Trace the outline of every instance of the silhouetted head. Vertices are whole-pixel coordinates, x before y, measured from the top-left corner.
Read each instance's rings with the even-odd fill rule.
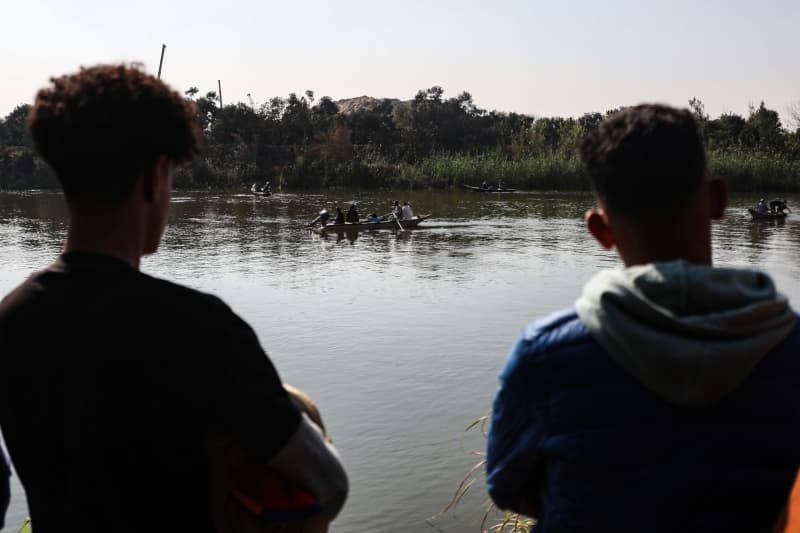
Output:
[[[587,212],[586,221],[590,232],[606,249],[616,245],[626,265],[682,258],[696,263],[710,263],[710,221],[722,217],[727,203],[727,186],[723,180],[708,178],[705,151],[696,121],[691,112],[657,104],[645,104],[627,108],[610,116],[585,138],[581,147],[581,156],[600,207]]]
[[[137,180],[160,160],[165,161],[168,167],[191,159],[197,154],[202,141],[202,134],[198,126],[194,104],[154,77],[136,68],[120,65],[99,65],[51,79],[51,85],[39,91],[28,119],[28,124],[36,149],[55,172],[71,207],[116,205],[123,202],[132,191]]]
[[[609,210],[640,220],[646,220],[667,215],[682,205],[699,189],[706,174],[706,158],[703,144],[695,119],[689,111],[676,109],[663,105],[646,104],[627,108],[611,116],[585,138],[581,147],[581,154],[586,170],[599,201]]]

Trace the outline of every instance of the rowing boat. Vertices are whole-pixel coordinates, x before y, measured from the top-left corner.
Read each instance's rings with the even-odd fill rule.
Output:
[[[393,219],[376,222],[361,221],[357,223],[330,224],[323,226],[312,228],[315,232],[342,232],[368,230],[383,229],[395,229],[399,230],[402,225],[402,229],[414,229],[423,221],[431,217],[430,213],[426,215],[416,216],[410,219],[403,219],[399,221]]]
[[[789,215],[785,211],[781,211],[764,213],[760,213],[753,208],[749,208],[748,211],[754,220],[781,220],[785,219]]]
[[[503,188],[498,187],[496,188],[492,186],[488,188],[484,188],[465,184],[462,184],[462,187],[469,190],[480,193],[507,193],[516,192],[516,189],[503,187]]]

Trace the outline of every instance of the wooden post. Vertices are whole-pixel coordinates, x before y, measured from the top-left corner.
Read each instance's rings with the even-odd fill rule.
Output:
[[[164,56],[166,45],[162,43],[162,49],[161,54],[158,71],[158,79],[162,78],[161,77],[162,68]]]
[[[218,80],[218,90],[219,102],[220,110],[223,106],[222,94],[221,87],[221,82],[222,81]]]

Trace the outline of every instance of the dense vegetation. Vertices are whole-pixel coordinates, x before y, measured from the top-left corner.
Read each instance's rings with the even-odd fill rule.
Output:
[[[419,91],[411,102],[368,99],[366,104],[342,111],[329,96],[315,100],[313,92],[272,98],[258,107],[253,101],[219,107],[215,91],[201,95],[196,87],[185,92],[197,104],[198,120],[208,140],[202,156],[178,172],[175,185],[181,188],[214,188],[239,189],[266,180],[283,189],[330,187],[361,188],[449,188],[463,183],[502,182],[521,189],[583,189],[587,187],[576,152],[581,139],[609,113],[591,112],[577,118],[539,117],[479,109],[468,92],[446,99],[440,86]],[[709,153],[712,172],[727,176],[735,190],[777,192],[800,190],[800,127],[791,132],[781,124],[779,114],[763,105],[751,108],[747,117],[729,113],[711,119],[697,98],[688,103],[700,122]],[[35,154],[24,125],[29,106],[20,105],[0,121],[0,189],[51,187],[56,184],[51,172]]]

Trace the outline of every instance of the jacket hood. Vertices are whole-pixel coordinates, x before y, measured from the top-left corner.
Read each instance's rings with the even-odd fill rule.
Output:
[[[685,406],[709,404],[721,398],[739,385],[763,356],[789,335],[797,319],[784,295],[777,293],[773,282],[767,274],[751,270],[694,265],[681,260],[600,272],[589,282],[575,305],[578,315],[593,337],[609,354],[612,359],[646,387],[669,402]]]

